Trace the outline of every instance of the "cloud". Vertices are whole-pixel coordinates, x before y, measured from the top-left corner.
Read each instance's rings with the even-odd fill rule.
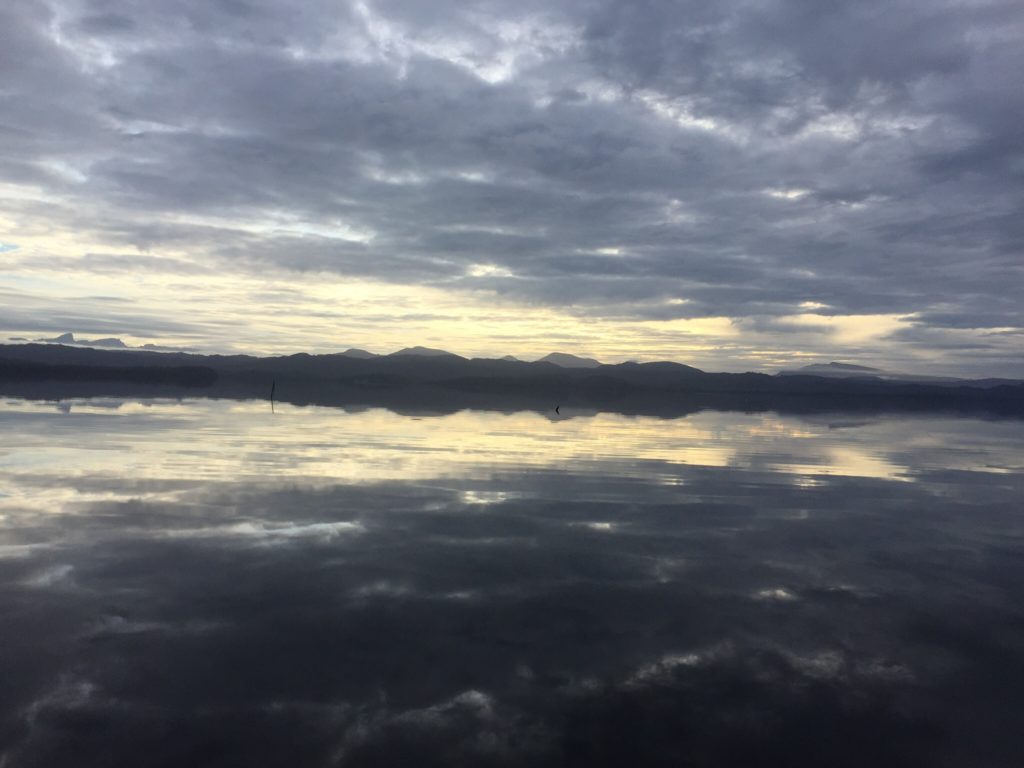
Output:
[[[442,3],[426,14],[417,2],[308,3],[296,14],[277,2],[31,0],[2,10],[0,65],[9,84],[0,100],[0,233],[58,277],[70,268],[107,275],[120,264],[84,254],[140,252],[136,273],[195,268],[244,279],[271,271],[283,282],[314,272],[337,282],[358,279],[405,287],[434,286],[471,302],[504,302],[623,322],[683,317],[773,318],[794,315],[802,301],[825,303],[836,315],[910,315],[962,327],[985,313],[994,327],[1022,327],[1014,301],[1022,286],[1024,150],[1018,137],[1024,106],[1014,75],[1024,69],[1024,9],[1011,0],[939,5],[922,2],[845,2],[824,7],[796,0],[760,4],[601,0],[595,3]],[[928,349],[926,343],[897,336],[886,347],[893,358]],[[835,348],[832,336],[804,340],[805,353]],[[992,349],[993,368],[1013,359],[1002,347]]]
[[[92,404],[74,405],[70,417],[43,405],[0,412],[9,445],[33,447],[48,433],[98,462],[69,475],[67,451],[23,465],[4,487],[11,544],[39,545],[0,561],[0,608],[8,618],[0,706],[5,755],[16,764],[137,764],[155,751],[195,763],[217,744],[216,762],[231,765],[393,765],[677,764],[688,755],[727,765],[974,765],[983,753],[999,764],[1019,763],[1020,584],[1024,565],[1013,542],[1023,481],[1019,424],[929,418],[932,439],[922,440],[917,418],[862,422],[714,414],[663,422],[603,416],[559,422],[574,438],[554,441],[517,417],[468,413],[414,422],[381,413],[297,409],[284,424],[269,425],[263,412],[201,402],[130,404],[100,414]],[[863,463],[866,456],[902,465],[907,483]],[[106,471],[123,463],[126,447],[134,457],[132,477]],[[838,428],[846,451],[864,455],[830,456]],[[444,443],[424,453],[419,429]],[[596,449],[611,428],[618,437],[613,451]],[[729,443],[724,461],[702,453]],[[193,440],[197,422],[205,425],[203,445]],[[393,481],[367,471],[377,463]]]

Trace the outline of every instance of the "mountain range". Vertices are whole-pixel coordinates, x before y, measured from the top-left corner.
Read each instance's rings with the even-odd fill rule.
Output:
[[[158,352],[180,352],[191,351],[185,348],[147,343],[137,347],[132,347],[119,338],[109,337],[94,339],[79,339],[71,332],[66,332],[54,337],[48,338],[31,339],[20,337],[12,337],[8,340],[18,342],[51,344],[69,346],[107,349],[130,350],[138,350]]]
[[[813,376],[829,378],[871,380],[953,386],[989,387],[1007,384],[1014,384],[1017,380],[1002,378],[966,379],[964,378],[922,375],[838,362],[832,362],[824,364],[811,364],[797,369],[779,371],[778,376]]]
[[[108,349],[168,352],[184,352],[191,351],[186,349],[152,344],[146,344],[136,347],[130,346],[120,339],[113,337],[94,339],[79,339],[71,332],[66,332],[54,337],[31,339],[20,337],[12,337],[10,341]],[[360,348],[350,348],[338,354],[345,357],[365,359],[406,356],[466,358],[446,350],[421,346],[411,346],[383,356]],[[553,352],[541,358],[536,362],[548,362],[565,368],[594,368],[603,364],[598,360],[560,352]],[[507,354],[500,360],[522,362],[517,358]]]
[[[0,345],[0,394],[40,398],[125,393],[167,396],[184,387],[202,390],[205,396],[266,399],[273,387],[277,399],[298,403],[384,405],[388,407],[449,410],[467,407],[553,409],[557,404],[626,412],[673,413],[701,407],[767,410],[824,410],[868,408],[982,410],[1024,414],[1024,382],[1004,380],[897,380],[879,369],[840,363],[809,367],[776,375],[757,373],[712,373],[674,362],[603,364],[596,360],[557,352],[532,362],[509,359],[470,359],[438,349],[412,346],[384,356],[357,349],[331,354],[300,353],[273,357],[91,348],[50,343]]]

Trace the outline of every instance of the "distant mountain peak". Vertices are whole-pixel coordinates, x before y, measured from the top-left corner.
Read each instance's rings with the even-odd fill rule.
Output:
[[[120,349],[127,349],[128,347],[121,339],[113,337],[91,340],[84,340],[78,343],[90,346]]]
[[[376,354],[360,348],[350,348],[339,354],[342,356],[361,359],[368,359],[378,357],[378,355]]]
[[[781,375],[808,375],[837,378],[880,377],[886,376],[887,372],[882,369],[866,366],[833,361],[828,363],[818,363],[803,366],[797,369],[791,369],[780,371]]]
[[[55,337],[49,338],[40,338],[35,341],[42,343],[85,346],[118,349],[127,349],[128,347],[121,339],[113,337],[109,337],[91,340],[85,339],[76,339],[72,332],[66,332]]]
[[[577,356],[567,353],[557,352],[553,352],[541,358],[536,362],[547,362],[565,368],[591,368],[598,367],[603,364],[596,359]]]
[[[500,358],[500,359],[504,361],[520,362],[519,359],[512,355],[506,355]]]
[[[881,372],[881,369],[859,365],[832,361],[826,364],[820,364],[805,366],[805,368],[814,368],[823,367],[837,370],[871,372]]]
[[[111,350],[171,352],[193,352],[194,350],[187,347],[170,346],[151,343],[145,343],[139,346],[133,346],[126,343],[121,339],[116,337],[107,337],[92,339],[78,338],[70,331],[51,338],[23,339],[19,338],[11,340],[48,344],[95,348]]]
[[[444,350],[419,346],[415,346],[402,349],[389,355],[390,357],[403,356],[439,357],[444,356],[458,357],[458,355]]]

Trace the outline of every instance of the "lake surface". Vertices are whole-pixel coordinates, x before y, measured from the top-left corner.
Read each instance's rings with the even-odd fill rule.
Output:
[[[1024,755],[1024,422],[928,417],[814,416],[706,412],[675,420],[574,412],[557,414],[473,412],[415,417],[377,409],[360,411],[228,401],[60,402],[0,401],[0,766],[643,765],[688,766],[1022,766]]]

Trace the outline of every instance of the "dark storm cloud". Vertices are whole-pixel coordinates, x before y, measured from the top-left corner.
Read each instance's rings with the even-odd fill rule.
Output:
[[[213,268],[315,270],[401,282],[488,290],[517,301],[573,307],[598,318],[794,315],[805,300],[826,304],[822,314],[918,314],[919,326],[1020,328],[1024,191],[1024,100],[1017,82],[1024,67],[1024,8],[1013,0],[960,3],[778,1],[755,5],[662,1],[541,4],[369,2],[347,4],[255,2],[37,0],[0,9],[0,64],[6,86],[0,98],[0,171],[4,180],[41,191],[51,201],[7,200],[27,221],[51,220],[142,249],[189,248]]]

